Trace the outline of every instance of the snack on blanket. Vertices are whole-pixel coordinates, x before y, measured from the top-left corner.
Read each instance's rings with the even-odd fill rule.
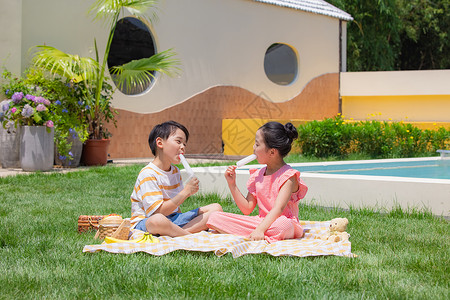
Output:
[[[99,222],[100,225],[111,225],[116,224],[120,225],[121,224],[123,219],[122,218],[120,215],[116,214],[110,214],[106,216],[101,220]]]
[[[348,223],[349,223],[347,218],[336,218],[331,220],[330,226],[329,228],[329,232],[321,237],[322,240],[326,240],[334,242],[345,241],[349,239],[349,235],[346,231]]]
[[[127,239],[130,231],[130,223],[129,219],[124,219],[119,215],[115,214],[111,214],[99,221],[99,228],[94,238],[102,239],[108,236],[121,239]]]
[[[119,239],[112,237],[105,237],[105,243],[109,244],[114,243],[159,243],[159,238],[158,240],[155,236],[154,238],[150,233],[146,232],[141,238],[137,239],[129,240]]]

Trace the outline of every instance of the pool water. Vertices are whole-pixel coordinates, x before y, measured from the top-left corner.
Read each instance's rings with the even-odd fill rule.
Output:
[[[300,166],[295,166],[293,167],[303,173],[307,172],[312,173],[339,174],[358,175],[381,176],[387,176],[420,178],[443,179],[450,179],[450,159],[436,159],[434,160],[422,160],[382,162],[349,163],[329,164],[323,164]]]

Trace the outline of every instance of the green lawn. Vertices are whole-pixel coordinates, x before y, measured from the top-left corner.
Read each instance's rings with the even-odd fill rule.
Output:
[[[218,258],[212,253],[177,251],[158,258],[144,253],[127,255],[105,253],[82,253],[83,245],[99,243],[93,237],[95,233],[77,234],[78,215],[118,213],[125,217],[130,217],[129,197],[141,165],[121,167],[110,166],[66,173],[22,175],[15,177],[0,178],[0,299],[27,299],[34,298],[65,299],[83,298],[96,299],[193,299],[233,299],[237,298],[268,299],[449,299],[450,266],[450,250],[449,221],[434,217],[426,212],[414,211],[406,212],[396,208],[386,215],[367,209],[349,211],[308,206],[300,206],[300,218],[307,220],[327,220],[337,217],[347,217],[350,222],[348,231],[351,235],[352,251],[359,257],[351,258],[330,256],[301,258],[293,257],[273,257],[269,255],[248,255],[233,260],[231,254]],[[230,199],[222,199],[215,195],[199,195],[185,201],[184,210],[219,201],[225,211],[239,212]]]

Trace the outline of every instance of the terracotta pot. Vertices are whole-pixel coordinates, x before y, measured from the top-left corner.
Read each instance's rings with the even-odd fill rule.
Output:
[[[107,164],[108,156],[108,151],[110,140],[108,139],[104,139],[98,140],[94,139],[86,140],[83,146],[82,163],[87,166],[103,166]]]

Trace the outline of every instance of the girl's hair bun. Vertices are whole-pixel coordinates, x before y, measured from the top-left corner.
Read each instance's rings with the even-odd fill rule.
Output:
[[[284,127],[290,140],[294,140],[298,138],[298,134],[297,130],[294,125],[290,122],[289,122],[285,124]]]

